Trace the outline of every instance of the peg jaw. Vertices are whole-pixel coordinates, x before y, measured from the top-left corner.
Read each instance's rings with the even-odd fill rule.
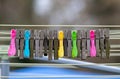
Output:
[[[90,39],[94,39],[95,37],[95,31],[94,30],[90,30]]]
[[[30,31],[28,30],[26,30],[24,34],[24,37],[26,40],[30,39]]]
[[[75,31],[72,31],[72,40],[76,40],[77,38],[77,31],[73,30]]]
[[[11,38],[16,38],[16,35],[17,33],[15,29],[12,29],[11,32]]]
[[[64,36],[64,32],[63,31],[59,31],[58,34],[58,38],[59,40],[63,40]]]

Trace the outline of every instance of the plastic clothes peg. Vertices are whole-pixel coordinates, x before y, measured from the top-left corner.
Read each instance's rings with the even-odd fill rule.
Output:
[[[94,30],[90,30],[90,56],[92,57],[96,57],[96,53],[95,40],[95,31]]]
[[[63,45],[64,33],[63,31],[59,31],[58,34],[59,45],[58,56],[59,57],[63,57],[64,55],[64,49]]]
[[[16,48],[15,43],[16,35],[16,31],[17,30],[13,29],[11,31],[11,41],[10,46],[8,52],[8,56],[15,56],[16,54]]]
[[[78,55],[77,42],[77,31],[73,30],[75,31],[72,31],[72,57],[74,58],[78,56]]]
[[[24,36],[25,40],[25,45],[24,52],[24,56],[25,58],[29,58],[30,56],[30,51],[29,47],[30,43],[29,45],[30,37],[30,31],[29,30],[25,30]]]

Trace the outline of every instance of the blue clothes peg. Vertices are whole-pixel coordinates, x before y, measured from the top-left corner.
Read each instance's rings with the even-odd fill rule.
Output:
[[[29,45],[30,35],[30,31],[29,30],[25,30],[24,37],[25,41],[24,48],[24,56],[25,58],[29,58],[30,56],[30,51],[29,47],[30,43]]]

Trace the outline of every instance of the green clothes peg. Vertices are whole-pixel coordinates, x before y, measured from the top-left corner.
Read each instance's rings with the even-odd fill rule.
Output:
[[[78,54],[77,43],[77,31],[75,30],[73,30],[71,34],[72,36],[72,57],[75,58],[76,58]]]

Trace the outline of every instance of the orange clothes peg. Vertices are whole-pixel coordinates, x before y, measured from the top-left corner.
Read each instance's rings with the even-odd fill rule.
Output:
[[[59,45],[58,54],[59,59],[60,58],[64,56],[64,49],[63,44],[64,32],[63,31],[59,31],[58,34]]]

